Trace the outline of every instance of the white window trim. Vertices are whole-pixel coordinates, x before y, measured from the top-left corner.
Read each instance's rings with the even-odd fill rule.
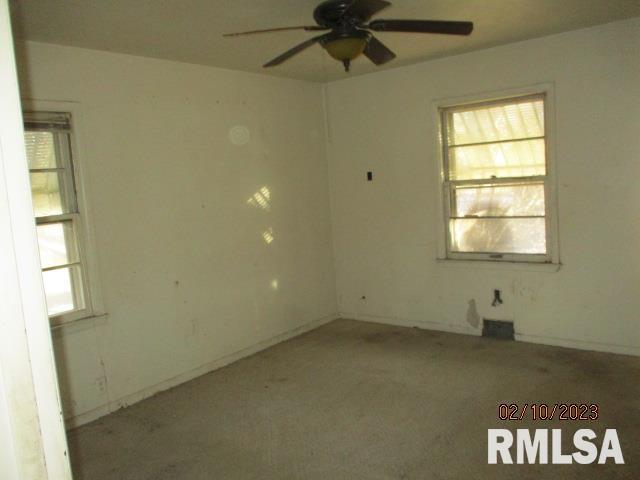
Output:
[[[557,271],[561,264],[560,259],[556,162],[556,144],[555,99],[553,83],[543,83],[525,87],[487,92],[435,100],[431,106],[435,133],[434,153],[437,183],[437,259],[438,263],[449,266],[504,268],[549,271]],[[545,151],[547,168],[545,186],[545,194],[547,237],[547,255],[541,256],[522,254],[505,254],[499,259],[490,259],[487,254],[465,253],[447,253],[448,238],[448,220],[445,214],[445,203],[448,193],[444,188],[445,172],[444,144],[445,140],[442,136],[441,113],[442,109],[486,102],[490,102],[531,95],[545,95]]]
[[[22,99],[22,111],[49,112],[62,112],[71,114],[71,142],[72,164],[75,181],[77,207],[79,214],[77,224],[80,238],[79,245],[79,255],[85,266],[85,276],[83,280],[86,306],[82,309],[55,315],[49,317],[52,328],[57,328],[71,323],[106,315],[103,302],[99,281],[95,236],[92,226],[92,215],[87,193],[88,176],[86,172],[86,160],[82,134],[83,116],[82,106],[79,102],[30,99]]]

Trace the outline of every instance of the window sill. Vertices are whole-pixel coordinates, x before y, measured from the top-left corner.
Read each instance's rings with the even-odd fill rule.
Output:
[[[107,322],[108,315],[106,312],[101,314],[95,314],[80,318],[51,325],[51,334],[57,336],[84,330],[96,326],[103,325]]]
[[[508,271],[521,271],[540,272],[553,273],[558,272],[561,268],[562,264],[556,263],[513,262],[505,261],[470,260],[446,259],[438,258],[436,261],[438,265],[445,267],[468,269],[472,268],[489,270]]]

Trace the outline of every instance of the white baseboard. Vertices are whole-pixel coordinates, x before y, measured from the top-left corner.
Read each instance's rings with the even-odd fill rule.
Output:
[[[413,328],[414,327],[427,330],[431,330],[470,335],[476,336],[480,336],[482,332],[481,328],[476,329],[468,325],[462,325],[450,324],[439,322],[410,320],[398,317],[391,317],[371,315],[351,313],[342,313],[339,318],[351,319],[375,323],[379,323]]]
[[[67,429],[72,429],[88,423],[106,415],[150,397],[156,394],[218,369],[277,344],[317,328],[338,318],[338,315],[326,316],[243,349],[231,354],[221,357],[194,369],[134,393],[113,401],[89,411],[65,419]]]
[[[627,355],[640,356],[640,347],[610,344],[577,340],[556,338],[544,336],[521,334],[516,333],[514,338],[518,341],[555,346],[569,348]]]
[[[640,356],[640,347],[610,344],[569,339],[556,338],[545,336],[523,334],[515,333],[515,340],[517,341],[576,349],[628,355]],[[482,336],[482,328],[476,329],[470,326],[464,325],[456,325],[437,322],[419,321],[404,319],[396,317],[390,317],[350,313],[341,313],[339,318],[347,318],[376,323],[380,323],[398,326],[413,327],[444,332]]]

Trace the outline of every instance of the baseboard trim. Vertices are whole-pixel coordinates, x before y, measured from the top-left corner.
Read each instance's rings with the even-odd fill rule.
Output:
[[[277,344],[315,329],[341,317],[337,314],[323,317],[245,348],[233,353],[211,361],[201,366],[129,395],[123,397],[91,410],[65,419],[66,427],[69,430],[91,422],[108,414],[136,403],[163,391],[167,390],[189,381],[259,352]]]
[[[551,337],[516,333],[514,338],[518,341],[568,348],[626,355],[640,356],[640,347],[628,346],[578,340],[557,338]]]
[[[515,340],[523,342],[568,348],[626,355],[636,356],[640,356],[640,347],[610,344],[569,339],[557,338],[545,336],[515,333]],[[397,317],[391,317],[350,313],[341,313],[340,318],[347,318],[362,321],[408,327],[415,327],[423,329],[478,336],[481,336],[482,332],[480,328],[476,329],[470,326],[449,324],[438,322],[433,322],[410,320]]]
[[[391,317],[351,313],[341,313],[339,318],[351,319],[374,323],[380,323],[399,326],[429,330],[439,331],[477,336],[481,336],[481,328],[476,329],[470,326],[450,324],[439,322],[410,320],[398,317]]]

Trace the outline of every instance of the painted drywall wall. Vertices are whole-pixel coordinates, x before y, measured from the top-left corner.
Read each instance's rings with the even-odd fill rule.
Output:
[[[97,277],[101,287],[105,316],[79,322],[53,331],[65,408],[71,425],[81,423],[209,370],[294,333],[335,317],[337,311],[331,242],[323,105],[320,85],[212,68],[45,44],[27,43],[19,51],[22,98],[79,102],[82,115],[78,125],[83,178],[94,236]],[[245,135],[234,126],[246,127],[250,135],[244,146],[232,143]]]
[[[640,162],[640,19],[633,19],[331,83],[325,89],[328,118],[328,157],[339,310],[346,317],[479,334],[478,317],[514,320],[519,340],[629,353],[640,354],[640,258],[636,252],[640,241],[640,221],[638,217]],[[524,87],[548,82],[555,86],[555,129],[561,270],[554,272],[500,265],[490,268],[437,262],[438,227],[437,124],[434,100]],[[502,289],[504,305],[496,309],[490,306],[493,288]],[[365,180],[369,169],[374,173],[373,183]]]

